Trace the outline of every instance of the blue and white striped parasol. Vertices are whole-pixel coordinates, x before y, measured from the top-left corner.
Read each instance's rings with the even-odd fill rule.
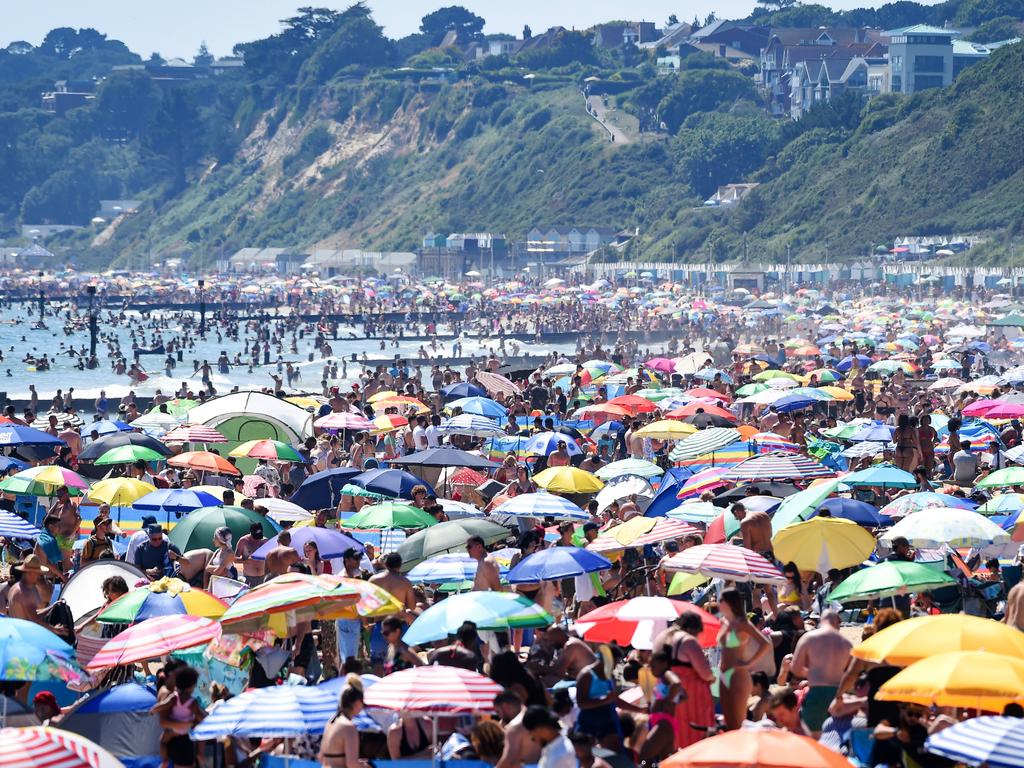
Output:
[[[463,413],[443,421],[439,428],[442,433],[452,435],[464,435],[478,437],[491,437],[505,435],[503,428],[493,419],[470,413]]]
[[[19,516],[6,510],[0,510],[0,536],[15,539],[30,539],[35,540],[42,532]]]
[[[213,739],[225,736],[285,738],[310,733],[322,733],[326,725],[335,714],[338,706],[336,697],[329,692],[315,687],[293,686],[276,686],[247,691],[218,705],[203,722],[193,730],[192,737],[197,740]]]
[[[985,764],[991,768],[1018,768],[1024,765],[1024,720],[1015,717],[983,716],[957,723],[929,737],[925,744],[926,750],[958,762],[973,765]]]
[[[504,502],[495,509],[492,514],[497,515],[506,515],[516,517],[532,517],[536,518],[551,517],[558,519],[586,521],[590,519],[590,515],[566,499],[551,493],[543,492],[522,494]]]

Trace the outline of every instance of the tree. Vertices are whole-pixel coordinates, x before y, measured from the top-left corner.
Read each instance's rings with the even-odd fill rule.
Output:
[[[38,49],[40,53],[63,59],[68,59],[77,47],[78,34],[74,29],[67,27],[58,27],[47,33]]]
[[[341,69],[351,66],[371,67],[387,64],[392,55],[392,43],[384,37],[382,28],[373,21],[369,10],[364,4],[355,4],[338,16],[332,34],[319,44],[301,70],[300,77],[311,76],[321,85]]]
[[[313,41],[319,39],[335,27],[341,14],[328,8],[306,7],[300,7],[295,16],[280,21],[286,28],[281,34],[283,38],[296,42],[303,41]]]
[[[710,196],[721,184],[741,182],[764,162],[765,157],[775,148],[778,124],[765,116],[739,116],[717,112],[712,112],[695,117],[679,135],[675,144],[677,168],[683,180],[702,196]]]
[[[695,16],[691,24],[691,33],[701,29],[702,25],[699,17]]]
[[[677,15],[673,13],[668,18],[665,25],[666,27],[670,27],[675,25],[679,23]]]
[[[147,132],[159,108],[161,98],[160,89],[146,72],[131,70],[114,73],[104,81],[97,94],[96,109],[101,114],[106,130],[113,135],[122,136],[131,139],[137,139]]]
[[[793,6],[796,4],[796,0],[755,0],[758,4],[762,5],[766,8],[779,11]]]
[[[1000,16],[985,22],[966,38],[972,42],[989,43],[1010,39],[1021,35],[1021,22],[1010,16]]]
[[[35,49],[30,42],[18,40],[20,41],[14,41],[9,44],[5,50],[9,53],[15,55],[22,55],[30,53]]]
[[[446,6],[422,17],[420,30],[431,39],[433,45],[439,44],[448,32],[455,31],[461,39],[473,39],[480,35],[485,24],[485,20],[481,17],[460,6]]]
[[[717,21],[717,17],[715,13],[711,11],[707,16],[704,21],[703,27],[709,26]]]
[[[528,40],[532,38],[532,28],[528,25],[524,25],[522,33],[523,41]]]
[[[214,63],[214,58],[210,53],[205,41],[202,41],[201,44],[193,61],[196,67],[208,67]]]

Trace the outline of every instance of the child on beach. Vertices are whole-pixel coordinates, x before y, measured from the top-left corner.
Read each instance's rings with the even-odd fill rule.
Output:
[[[204,718],[206,714],[193,695],[198,679],[198,673],[194,668],[186,666],[175,670],[173,677],[173,690],[168,686],[153,708],[153,712],[158,715],[163,732],[160,741],[161,768],[168,768],[172,765],[194,765],[196,759],[195,746],[188,736],[190,730]]]

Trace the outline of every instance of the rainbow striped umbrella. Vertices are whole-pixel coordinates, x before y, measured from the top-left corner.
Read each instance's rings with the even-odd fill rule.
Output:
[[[681,440],[669,455],[670,460],[677,462],[703,455],[729,445],[740,438],[740,433],[735,428],[721,427],[711,427],[699,431]]]
[[[730,481],[722,479],[722,475],[730,468],[727,467],[713,467],[701,471],[688,478],[676,497],[682,499],[698,496],[707,490],[713,490],[731,484]]]
[[[301,612],[306,617],[313,618],[317,611],[335,603],[353,605],[358,601],[357,591],[350,586],[328,576],[319,576],[297,573],[288,573],[265,582],[239,597],[220,618],[221,624],[234,633],[249,632],[268,627],[282,637],[288,625],[284,613],[291,611]],[[337,609],[343,605],[332,605]]]
[[[54,496],[59,488],[66,487],[70,495],[77,496],[89,488],[89,482],[72,470],[53,465],[31,467],[7,478],[0,482],[0,490],[16,495],[39,496]]]
[[[751,458],[753,452],[751,444],[745,441],[738,441],[711,452],[692,458],[676,462],[678,466],[697,467],[703,466],[730,467]]]
[[[161,616],[193,615],[216,619],[220,617],[228,607],[227,603],[203,590],[194,588],[180,579],[164,577],[146,586],[127,593],[105,608],[97,617],[99,622],[121,624],[134,623]]]
[[[290,445],[281,441],[268,439],[246,441],[229,452],[229,456],[257,459],[262,459],[270,461],[302,461],[300,454]]]
[[[817,461],[806,456],[779,451],[754,457],[742,462],[726,471],[722,476],[724,480],[739,481],[795,480],[802,480],[835,475],[834,471]]]
[[[208,617],[171,615],[148,619],[130,627],[108,641],[88,663],[86,669],[92,671],[158,658],[177,650],[211,642],[221,634],[221,625]]]
[[[795,443],[790,441],[775,433],[769,432],[762,432],[754,434],[750,438],[750,442],[755,448],[758,453],[767,453],[779,451],[783,451],[800,452],[800,446]]]

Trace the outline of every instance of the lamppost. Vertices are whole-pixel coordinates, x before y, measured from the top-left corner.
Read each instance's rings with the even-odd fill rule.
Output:
[[[206,328],[205,313],[206,315],[205,292],[204,294],[205,280],[200,278],[197,282],[199,294],[199,300],[200,322],[199,331],[201,338],[205,338]]]
[[[98,361],[96,353],[98,329],[97,318],[94,303],[96,292],[96,286],[92,285],[87,285],[86,290],[88,297],[88,302],[90,345],[90,355],[86,365],[87,369],[93,369],[98,368]]]

